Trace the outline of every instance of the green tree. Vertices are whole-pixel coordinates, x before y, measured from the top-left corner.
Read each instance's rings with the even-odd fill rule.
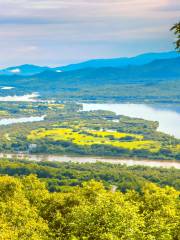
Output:
[[[0,239],[3,240],[44,240],[48,239],[47,236],[48,230],[48,226],[44,220],[39,216],[36,208],[30,204],[24,193],[22,184],[20,180],[9,176],[0,177]]]
[[[175,44],[176,42],[176,48],[179,53],[180,51],[180,22],[179,22],[175,24],[171,29],[172,32],[173,30],[176,37],[177,38]]]
[[[93,180],[82,184],[82,187],[74,187],[72,192],[49,193],[46,189],[44,184],[33,175],[22,178],[4,176],[0,176],[0,240],[96,240],[180,240],[180,209],[179,192],[170,187],[161,188],[151,183],[145,184],[141,192],[131,191],[124,194],[118,191],[106,190],[102,183]]]
[[[144,217],[145,222],[145,226],[144,230],[145,234],[145,239],[149,240],[153,239],[160,240],[180,240],[179,222],[180,224],[179,211],[179,193],[170,187],[160,188],[155,185],[151,183],[152,184],[146,184],[143,190],[143,194],[141,199],[142,201],[140,208]]]

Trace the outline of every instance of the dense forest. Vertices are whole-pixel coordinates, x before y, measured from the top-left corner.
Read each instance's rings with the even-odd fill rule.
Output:
[[[3,175],[18,176],[20,177],[32,174],[36,174],[41,181],[45,182],[47,187],[50,192],[62,192],[71,191],[74,186],[80,186],[83,182],[92,180],[101,181],[107,189],[111,189],[112,186],[116,186],[117,190],[124,192],[131,190],[136,190],[140,193],[145,183],[154,183],[161,187],[165,187],[167,185],[173,187],[177,190],[180,190],[180,170],[173,168],[169,169],[163,168],[153,168],[141,166],[136,166],[128,167],[124,165],[115,164],[99,163],[85,163],[81,164],[75,163],[65,163],[44,161],[36,162],[31,161],[14,159],[9,160],[6,158],[2,158],[4,159],[0,159],[0,174]]]
[[[161,188],[152,183],[144,184],[140,193],[133,191],[129,191],[126,193],[122,193],[114,189],[106,190],[101,182],[92,181],[83,183],[81,187],[75,187],[71,192],[50,193],[46,188],[44,184],[33,175],[21,178],[6,176],[0,176],[0,221],[1,239],[26,240],[101,240],[116,240],[120,239],[143,240],[178,240],[180,236],[180,209],[179,192],[171,187]]]

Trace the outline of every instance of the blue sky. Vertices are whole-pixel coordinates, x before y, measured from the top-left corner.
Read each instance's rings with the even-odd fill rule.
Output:
[[[79,0],[0,0],[0,68],[7,66],[28,63],[43,65],[62,65],[94,58],[107,58],[125,56],[130,56],[146,52],[156,52],[173,50],[173,36],[169,29],[173,23],[179,21],[180,11],[180,0]]]

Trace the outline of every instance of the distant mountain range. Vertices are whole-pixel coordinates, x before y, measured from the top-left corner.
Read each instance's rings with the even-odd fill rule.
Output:
[[[86,68],[96,68],[109,67],[113,67],[117,68],[131,66],[135,66],[147,64],[155,60],[164,59],[169,59],[179,57],[179,55],[177,52],[171,51],[172,52],[153,53],[147,53],[128,58],[128,57],[119,58],[109,59],[97,59],[84,62],[76,64],[73,64],[62,67],[54,68],[57,70],[68,71],[72,70],[76,70]]]
[[[162,81],[175,80],[180,80],[180,56],[179,58],[156,60],[150,63],[144,65],[138,66],[130,66],[122,68],[107,67],[99,68],[87,68],[76,70],[61,72],[61,73],[49,70],[35,75],[26,77],[20,76],[4,76],[6,80],[5,81],[9,80],[9,82],[15,84],[26,87],[28,87],[28,89],[33,88],[33,90],[39,89],[40,91],[46,88],[51,89],[58,91],[62,88],[76,87],[80,88],[83,86],[103,86],[107,85],[132,84],[142,83],[146,84],[155,83]],[[12,81],[9,79],[14,79]]]
[[[73,66],[74,71],[69,67],[62,69],[33,66],[31,71],[31,65],[24,65],[22,67],[8,68],[12,71],[14,69],[13,74],[2,74],[0,77],[0,96],[7,96],[8,94],[15,95],[21,95],[34,92],[38,92],[43,99],[54,99],[72,101],[72,100],[81,101],[114,101],[143,102],[180,103],[180,56],[175,53],[166,53],[162,54],[149,54],[138,56],[136,57],[136,61],[131,58],[125,64],[117,67],[115,59],[109,61],[109,65],[104,66],[103,61],[108,65],[108,60],[97,60],[98,64],[94,68],[94,60],[88,66],[84,63],[78,64]],[[159,59],[152,60],[153,56],[157,58],[159,55]],[[113,66],[109,66],[111,63]],[[119,63],[123,60],[121,59]],[[112,63],[114,60],[114,65]]]
[[[134,57],[128,58],[127,57],[111,59],[97,59],[84,62],[70,65],[53,68],[41,66],[32,65],[28,64],[12,67],[0,70],[0,75],[7,75],[9,76],[13,75],[30,76],[42,73],[42,72],[50,70],[58,73],[67,71],[71,71],[90,68],[104,68],[108,67],[117,68],[125,68],[129,66],[139,66],[147,64],[152,62],[156,60],[170,59],[179,57],[178,53],[171,51],[173,52],[153,53],[148,53],[139,55]]]
[[[17,89],[24,89],[24,91],[37,91],[41,93],[44,93],[48,91],[52,95],[56,92],[64,91],[68,91],[74,89],[81,91],[82,88],[94,88],[95,92],[97,87],[102,88],[108,86],[112,86],[112,85],[116,88],[121,85],[126,84],[135,85],[140,84],[149,85],[153,85],[157,84],[161,82],[174,81],[174,80],[180,83],[180,57],[178,58],[156,60],[147,64],[139,66],[130,66],[118,68],[111,67],[95,68],[86,68],[77,70],[60,72],[56,72],[49,69],[43,72],[36,74],[32,76],[27,76],[11,75],[13,76],[4,75],[0,76],[0,86],[9,86],[14,87]]]

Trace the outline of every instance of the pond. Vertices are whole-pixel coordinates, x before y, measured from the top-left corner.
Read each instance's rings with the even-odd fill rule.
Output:
[[[107,110],[112,111],[119,115],[123,115],[136,118],[141,118],[147,120],[157,121],[159,122],[159,126],[158,131],[159,131],[175,136],[176,138],[180,138],[180,106],[170,105],[159,105],[153,104],[155,105],[137,104],[91,104],[87,103],[89,104],[83,104],[83,110],[85,111],[98,110]]]

